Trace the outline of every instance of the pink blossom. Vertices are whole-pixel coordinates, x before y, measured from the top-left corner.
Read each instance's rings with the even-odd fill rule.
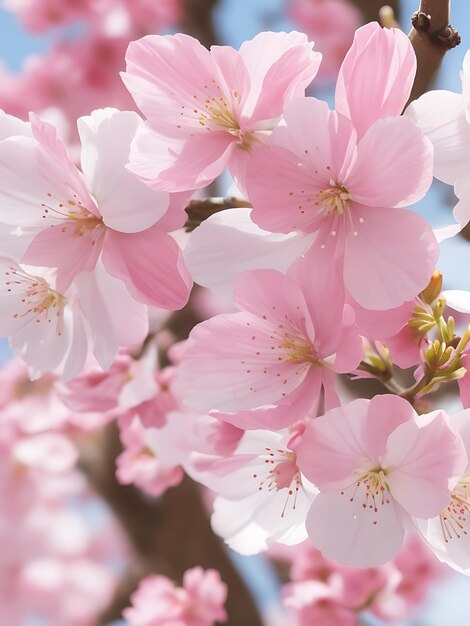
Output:
[[[163,576],[150,576],[141,581],[138,589],[131,597],[132,607],[124,610],[123,615],[131,626],[214,626],[215,622],[223,622],[228,618],[223,607],[227,596],[227,588],[220,578],[220,574],[215,570],[203,570],[199,566],[185,571],[182,587],[178,587],[170,580]]]
[[[53,127],[32,116],[33,139],[26,137],[9,137],[0,143],[0,174],[3,183],[0,194],[3,201],[0,219],[7,224],[24,227],[27,233],[18,240],[27,239],[29,244],[22,259],[25,263],[57,268],[57,289],[62,293],[80,272],[92,272],[100,256],[106,272],[124,282],[132,296],[139,302],[170,309],[183,307],[189,295],[191,280],[183,262],[181,251],[173,238],[164,231],[168,212],[173,211],[168,194],[152,192],[124,170],[131,139],[140,123],[136,113],[105,109],[79,120],[79,128],[82,139],[82,173],[71,162]],[[28,170],[29,190],[25,194],[21,179]]]
[[[295,232],[316,235],[312,247],[313,263],[326,267],[337,266],[340,279],[338,289],[344,285],[352,298],[365,308],[382,310],[395,307],[412,298],[426,286],[435,267],[439,249],[431,228],[420,216],[403,209],[424,197],[432,180],[432,146],[415,123],[399,115],[406,101],[415,71],[414,53],[406,36],[399,31],[382,29],[377,25],[369,24],[357,31],[355,41],[342,66],[336,89],[336,111],[330,111],[325,103],[313,98],[297,99],[284,110],[285,125],[273,129],[271,145],[262,147],[253,153],[247,185],[249,198],[253,204],[252,218],[262,229],[279,233]],[[377,72],[377,59],[385,65]],[[363,84],[367,84],[367,102],[365,98]]]
[[[286,430],[276,433],[268,431],[246,431],[235,450],[229,455],[216,458],[195,454],[186,467],[188,473],[199,482],[208,487],[217,494],[213,504],[212,527],[226,542],[233,549],[242,554],[254,554],[265,550],[275,543],[294,545],[306,540],[305,518],[316,491],[309,481],[301,474],[296,462],[295,446],[299,439],[299,429]]]
[[[417,521],[418,530],[439,559],[457,570],[466,574],[470,573],[470,462],[461,472],[457,482],[453,487],[449,500],[441,510],[431,519]],[[466,410],[452,417],[452,425],[461,435],[467,453],[470,459],[470,411]]]
[[[284,601],[285,605],[295,613],[298,626],[310,626],[314,624],[320,626],[357,626],[357,617],[355,612],[342,604],[341,599],[333,590],[323,583],[316,581],[303,581],[286,585],[283,590]]]
[[[20,0],[6,0],[4,3],[6,9],[14,12],[23,23],[28,30],[34,33],[38,33],[59,25],[68,23],[74,20],[85,18],[92,12],[93,4],[98,4],[92,0]]]
[[[384,563],[393,558],[403,544],[404,526],[410,518],[430,519],[441,512],[449,503],[452,490],[457,483],[467,462],[466,454],[460,437],[450,428],[447,416],[441,411],[418,416],[407,401],[393,395],[382,395],[369,400],[358,399],[341,408],[335,409],[310,423],[297,449],[299,468],[319,488],[320,493],[314,501],[307,518],[307,530],[312,541],[326,557],[348,565],[370,567]]]
[[[218,417],[242,428],[260,428],[277,429],[285,427],[301,419],[316,406],[323,386],[327,407],[339,404],[334,385],[334,372],[348,372],[355,368],[362,356],[361,341],[355,330],[352,310],[338,301],[338,294],[331,290],[320,275],[311,276],[309,263],[299,262],[289,277],[273,270],[255,270],[238,275],[235,288],[235,303],[240,312],[217,316],[195,327],[191,333],[179,372],[185,402],[196,411],[203,413],[214,411]],[[329,301],[328,311],[324,304]]]
[[[155,381],[155,351],[151,350],[139,360],[132,358],[128,351],[121,349],[116,358],[107,371],[103,371],[93,359],[89,359],[83,372],[78,376],[64,384],[57,384],[56,389],[60,397],[69,409],[75,412],[105,412],[115,409],[123,411],[132,408],[153,397],[157,391],[157,385]]]
[[[444,568],[434,557],[425,544],[413,534],[406,542],[403,548],[397,555],[393,561],[393,566],[398,575],[392,584],[385,585],[376,595],[370,606],[369,611],[383,620],[391,622],[407,618],[419,605],[423,603],[428,595],[433,584],[443,576]]]
[[[130,44],[127,55],[127,71],[122,77],[139,108],[147,117],[148,125],[140,130],[133,144],[130,157],[130,169],[142,180],[155,189],[167,191],[180,191],[204,187],[213,181],[227,165],[239,184],[243,187],[249,156],[258,144],[264,142],[288,103],[294,98],[302,95],[318,70],[322,55],[312,51],[313,44],[309,44],[306,36],[296,32],[286,33],[265,32],[242,44],[239,52],[230,47],[212,46],[210,52],[194,38],[181,34],[170,36],[148,36]]]
[[[361,14],[353,3],[348,0],[291,0],[289,7],[289,16],[310,38],[316,42],[316,46],[323,56],[317,79],[330,81],[336,77],[341,64],[353,40],[354,32],[361,24]]]
[[[74,284],[63,293],[57,290],[55,273],[47,268],[20,266],[10,259],[0,258],[0,309],[1,313],[0,334],[9,337],[11,347],[28,364],[30,376],[36,380],[47,372],[53,372],[67,380],[79,374],[84,366],[89,351],[93,353],[103,369],[110,366],[120,345],[132,347],[144,339],[148,326],[146,306],[135,301],[130,295],[123,282],[105,274],[100,262],[92,272],[79,273]],[[125,322],[120,315],[121,307],[127,310],[128,316]]]
[[[154,444],[151,448],[147,440],[147,432],[137,416],[130,421],[119,421],[121,441],[125,450],[119,455],[116,462],[117,466],[116,474],[118,481],[122,484],[135,484],[153,496],[159,496],[169,488],[178,485],[183,478],[183,471],[179,464],[179,459],[175,458],[171,451],[166,448],[164,439],[165,433],[164,428],[158,430],[159,439],[163,440],[159,450],[160,454],[156,453]]]

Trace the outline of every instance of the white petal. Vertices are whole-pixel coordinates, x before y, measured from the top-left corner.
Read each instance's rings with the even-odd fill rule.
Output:
[[[465,115],[464,98],[459,94],[442,90],[427,92],[408,107],[405,114],[413,118],[432,142],[435,149],[434,166],[434,173],[435,177],[449,184],[454,184],[457,179],[462,177],[470,171],[470,125]]]
[[[191,234],[184,252],[186,262],[195,282],[210,289],[224,297],[231,298],[235,277],[241,272],[253,269],[275,269],[285,273],[297,258],[303,255],[310,248],[314,236],[294,233],[288,235],[270,233],[261,229],[250,220],[251,211],[247,209],[229,209],[216,214],[205,221]]]
[[[443,291],[441,295],[445,298],[448,306],[453,309],[459,312],[463,313],[470,314],[470,292],[462,290],[447,290]]]
[[[148,331],[148,317],[146,305],[136,302],[128,292],[123,282],[109,275],[99,261],[93,272],[83,272],[76,277],[76,283],[80,305],[89,324],[94,344],[94,354],[103,369],[108,369],[111,365],[120,346],[131,347],[143,341]]]
[[[388,562],[395,556],[401,547],[404,536],[404,531],[400,518],[399,506],[392,500],[385,504],[378,503],[376,512],[369,500],[368,505],[364,506],[366,499],[364,487],[362,483],[358,489],[354,486],[345,491],[343,495],[339,493],[321,493],[315,499],[308,514],[306,524],[309,537],[326,558],[332,559],[342,564],[358,567],[374,567]]]
[[[78,119],[78,127],[82,144],[81,164],[90,190],[96,198],[100,212],[106,225],[116,230],[129,233],[136,232],[149,228],[163,216],[169,205],[169,195],[164,192],[153,191],[140,181],[126,169],[130,150],[130,144],[143,120],[134,112],[108,108],[95,111],[89,116]]]

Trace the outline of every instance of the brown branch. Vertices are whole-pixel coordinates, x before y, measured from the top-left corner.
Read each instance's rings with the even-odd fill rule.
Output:
[[[218,39],[214,28],[212,16],[214,8],[215,8],[219,0],[181,0],[184,12],[184,16],[182,24],[183,30],[195,37],[204,45],[209,48],[211,45],[216,44]]]
[[[417,72],[409,102],[413,101],[426,92],[441,64],[446,52],[460,43],[461,39],[458,33],[450,24],[450,0],[421,0],[419,8],[412,16],[412,23],[413,27],[409,34],[410,39],[417,57]]]
[[[139,578],[152,572],[166,575],[179,583],[185,570],[196,565],[218,569],[229,590],[226,608],[229,616],[228,626],[261,626],[261,620],[251,594],[233,565],[221,542],[212,531],[206,509],[201,498],[199,487],[187,477],[177,488],[170,489],[158,500],[147,497],[135,487],[119,485],[115,477],[115,460],[121,449],[117,428],[115,424],[110,424],[94,442],[89,442],[82,450],[81,466],[93,489],[105,500],[124,530],[135,553],[135,560],[127,578],[123,582],[111,606],[101,617],[100,623],[104,624],[120,618],[122,609],[129,605],[129,595],[135,588]]]
[[[207,198],[200,200],[191,200],[189,204],[185,209],[188,217],[184,227],[187,232],[191,232],[205,220],[215,213],[232,208],[251,208],[252,205],[247,201],[236,197],[229,197],[227,198]]]

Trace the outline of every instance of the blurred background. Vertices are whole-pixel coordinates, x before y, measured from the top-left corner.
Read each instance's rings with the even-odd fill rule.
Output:
[[[332,102],[337,71],[357,26],[377,17],[381,2],[374,0],[0,0],[0,109],[24,119],[32,109],[56,124],[73,151],[76,147],[75,118],[105,105],[128,109],[134,106],[117,73],[124,68],[124,55],[128,42],[148,33],[189,32],[208,46],[216,42],[236,47],[262,30],[296,30],[305,31],[324,55],[323,67],[311,93]],[[129,588],[120,591],[122,573],[128,569],[129,550],[118,524],[110,518],[110,507],[119,518],[119,503],[95,497],[101,486],[84,487],[82,474],[73,468],[64,482],[48,485],[66,505],[47,507],[23,528],[2,519],[12,515],[2,512],[11,505],[0,497],[0,626],[92,626],[103,613],[114,621],[120,612],[116,607],[106,612],[120,592],[125,597],[143,572],[133,571]],[[470,579],[447,571],[433,583],[426,597],[406,622],[391,622],[403,626],[470,626]],[[233,554],[229,556],[249,588],[269,626],[290,625],[278,611],[282,566],[275,567],[263,557],[243,558]],[[446,54],[434,87],[460,92],[460,70],[466,50],[470,47],[470,3],[462,0],[452,4],[452,23],[462,35],[462,45]],[[463,235],[443,242],[439,268],[444,272],[446,288],[470,289],[470,243]],[[436,181],[428,197],[415,208],[436,227],[450,222],[455,199],[450,188]],[[8,347],[2,343],[1,361],[8,364],[4,382],[0,371],[0,407],[6,405],[11,379],[20,380],[24,373],[12,372]],[[403,0],[392,5],[403,30],[409,31],[411,14],[417,9],[417,0]],[[75,424],[73,438],[86,439],[90,432],[100,442],[100,428]],[[39,498],[37,487],[29,485],[23,496],[33,507],[33,498]],[[176,516],[182,513],[174,495],[168,505]],[[363,624],[382,624],[378,617],[362,615]],[[0,409],[0,422],[16,420],[5,409]],[[0,454],[0,485],[4,480],[1,470],[10,471]],[[226,193],[231,181],[219,181],[220,194]],[[27,403],[22,403],[23,421],[30,417]],[[25,430],[42,431],[35,419],[36,426],[24,426]],[[44,405],[44,413],[61,413]],[[174,554],[186,548],[174,545]],[[22,571],[21,584],[16,577]],[[22,572],[27,569],[26,583]],[[123,525],[128,532],[128,519]],[[110,457],[116,452],[108,449]]]

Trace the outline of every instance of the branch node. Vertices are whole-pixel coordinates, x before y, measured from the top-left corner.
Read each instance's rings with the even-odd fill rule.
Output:
[[[455,29],[449,24],[439,30],[432,31],[432,16],[422,11],[416,11],[411,18],[411,22],[416,31],[420,31],[427,34],[430,39],[435,43],[441,45],[444,49],[449,50],[457,46],[461,43],[461,37],[456,29]]]

